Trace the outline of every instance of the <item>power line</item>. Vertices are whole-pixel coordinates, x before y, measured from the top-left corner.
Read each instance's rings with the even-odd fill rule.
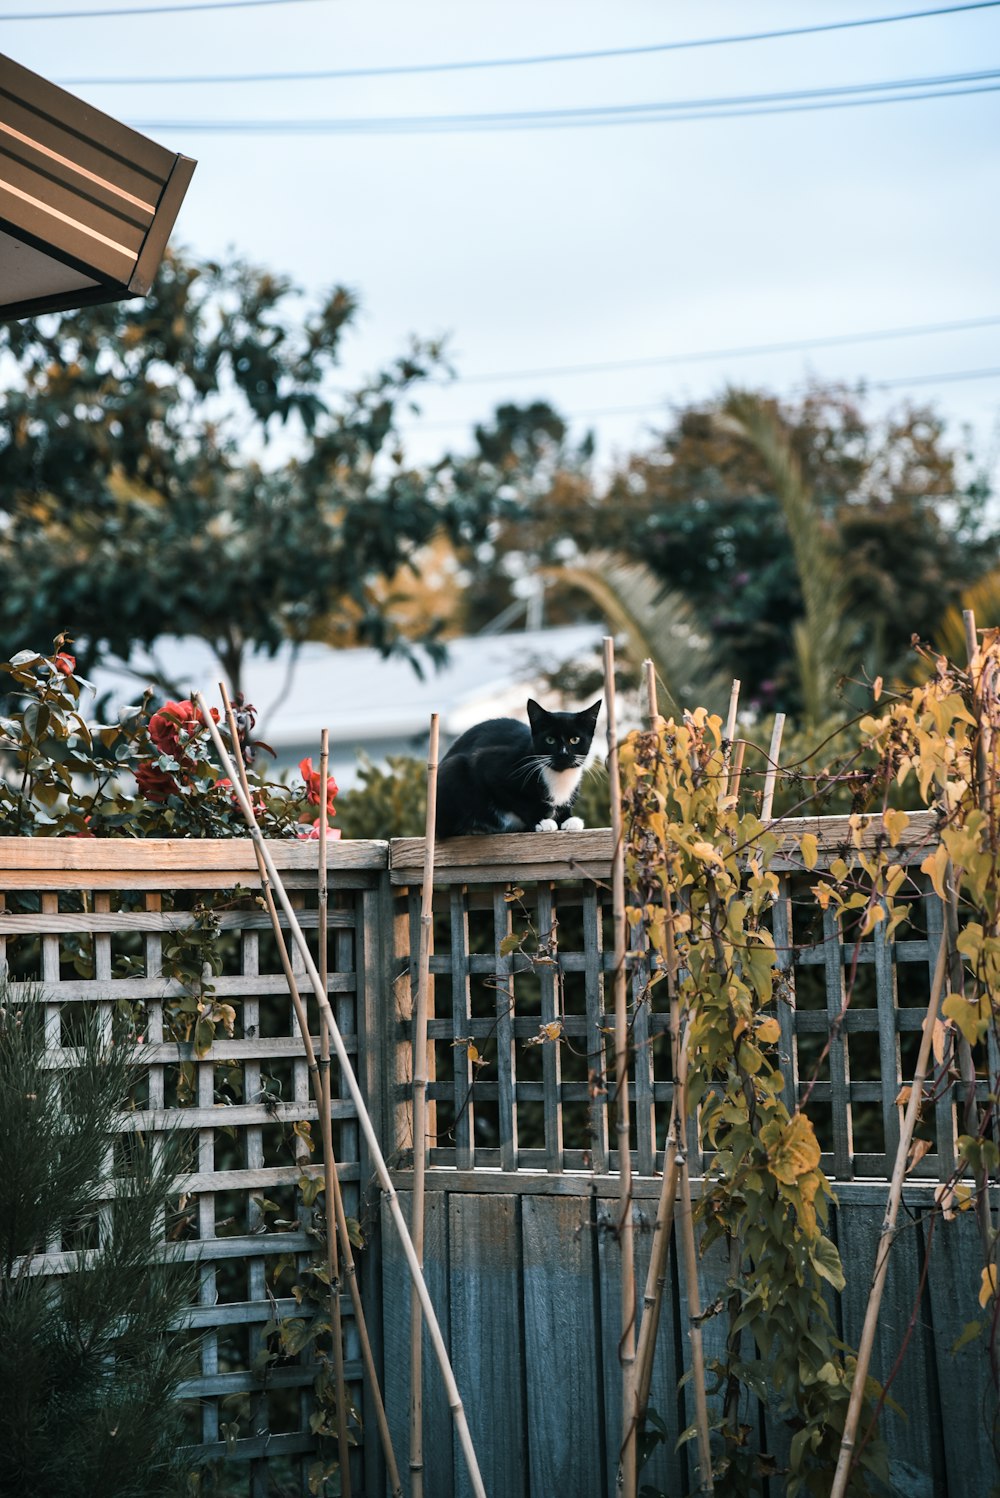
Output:
[[[630,105],[586,106],[565,109],[438,115],[226,120],[133,120],[134,128],[144,131],[172,130],[219,133],[340,134],[453,133],[680,122],[709,119],[735,119],[768,114],[782,114],[996,92],[1000,86],[997,82],[971,82],[969,87],[944,87],[967,80],[1000,80],[1000,69],[966,74],[943,75],[934,78],[851,85],[764,95],[731,96],[707,100],[679,100]],[[875,96],[877,91],[911,88],[924,84],[943,85],[929,90]]]
[[[1000,324],[1000,314],[977,318],[843,334],[823,335],[802,339],[708,350],[700,350],[629,359],[463,375],[442,383],[445,389],[457,384],[469,385],[506,382],[511,380],[549,378],[591,374],[746,357],[930,335],[989,327]]]
[[[293,4],[326,3],[326,0],[178,0],[178,3],[164,3],[142,6],[92,8],[84,10],[8,13],[0,13],[0,22],[12,22],[111,18],[185,12],[195,12]]]
[[[859,380],[857,384],[866,391],[876,391],[986,379],[1000,378],[1000,367],[971,370],[963,370],[932,374],[922,374],[875,381]],[[570,420],[585,420],[609,416],[664,413],[669,403],[664,399],[657,402],[634,405],[596,408],[557,413]],[[402,429],[421,432],[465,429],[478,424],[479,418],[426,422],[419,421],[403,423]]]
[[[644,55],[786,38],[935,17],[996,7],[1000,0],[978,0],[972,3],[793,28],[587,51],[424,63],[330,69],[301,72],[269,72],[179,76],[79,77],[60,80],[73,85],[244,83],[254,82],[326,80],[342,78],[409,75],[552,64]],[[161,9],[185,8],[165,5]],[[20,16],[0,19],[30,19]]]

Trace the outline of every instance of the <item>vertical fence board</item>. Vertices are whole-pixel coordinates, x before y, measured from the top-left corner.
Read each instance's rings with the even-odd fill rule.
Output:
[[[525,1196],[522,1207],[524,1285],[525,1360],[531,1496],[572,1494],[574,1498],[603,1498],[607,1490],[607,1466],[600,1420],[596,1416],[602,1397],[601,1358],[593,1285],[595,1253],[587,1199]]]
[[[902,1419],[888,1407],[882,1414],[881,1430],[894,1456],[928,1478],[926,1498],[933,1498],[943,1480],[942,1455],[931,1415],[934,1403],[927,1373],[934,1368],[934,1352],[925,1303],[920,1304],[909,1347],[889,1392],[906,1413]],[[883,1383],[892,1371],[917,1300],[921,1270],[917,1224],[904,1224],[891,1251],[871,1366],[871,1375]],[[837,1212],[837,1238],[842,1260],[848,1266],[847,1285],[841,1298],[845,1341],[856,1349],[861,1333],[885,1208],[852,1203],[850,1209]],[[868,1423],[862,1419],[860,1430],[863,1435]]]
[[[520,1494],[526,1491],[528,1434],[523,1377],[524,1347],[521,1317],[522,1288],[518,1198],[513,1195],[478,1195],[455,1192],[448,1194],[450,1323],[453,1366],[488,1495]],[[454,1445],[455,1498],[469,1498],[472,1489],[456,1437]]]

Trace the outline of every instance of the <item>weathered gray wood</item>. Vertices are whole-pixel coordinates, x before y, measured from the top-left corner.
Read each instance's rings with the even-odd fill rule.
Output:
[[[891,947],[881,922],[874,931],[876,992],[881,1078],[881,1107],[885,1149],[885,1160],[882,1173],[889,1178],[899,1145],[901,1110],[895,1101],[899,1091],[897,1084],[900,1074],[900,1050],[897,1023],[897,1000],[896,971]]]
[[[471,993],[470,974],[468,896],[464,885],[450,889],[451,1024],[454,1041],[471,1036]],[[459,1169],[471,1169],[475,1160],[473,1077],[474,1071],[467,1044],[456,1043],[453,1047],[453,1082],[454,1132],[456,1159]]]
[[[586,966],[585,971],[586,1045],[590,1100],[589,1115],[590,1145],[594,1174],[605,1174],[609,1169],[608,1117],[607,1101],[609,1086],[606,1071],[603,942],[603,936],[598,898],[595,890],[587,888],[582,900]]]
[[[502,945],[511,932],[511,911],[503,890],[500,886],[494,893],[495,994],[498,1097],[498,1118],[501,1167],[506,1170],[516,1170],[518,1161],[518,1140],[516,1098],[516,1059],[514,1047],[513,1020],[515,1001],[515,983],[510,956],[502,950]]]
[[[121,880],[120,888],[144,887],[142,877],[155,871],[177,874],[185,871],[205,879],[205,887],[212,887],[208,876],[217,871],[248,875],[231,881],[251,888],[260,885],[254,847],[249,838],[204,839],[164,838],[120,839],[0,837],[0,877],[8,888],[8,876],[23,872],[53,870],[61,872],[78,871],[87,874],[104,871],[140,876]],[[338,840],[328,843],[328,866],[330,870],[383,870],[387,867],[388,845],[385,841]],[[307,872],[315,883],[316,855],[314,844],[296,839],[275,839],[266,844],[279,872]]]
[[[409,1448],[409,1342],[411,1279],[392,1218],[383,1204],[382,1221],[383,1264],[382,1269],[385,1364],[384,1401],[394,1448],[405,1473],[404,1457]],[[451,1496],[455,1489],[451,1418],[437,1365],[425,1336],[423,1366],[424,1492]],[[448,1266],[448,1200],[444,1195],[426,1200],[424,1240],[424,1275],[445,1339],[449,1343],[450,1310]],[[400,1205],[408,1221],[411,1210],[410,1193],[400,1193]],[[404,1475],[404,1493],[410,1490]],[[467,1392],[459,1387],[464,1400]]]
[[[826,1022],[831,1034],[828,1061],[832,1099],[832,1125],[834,1153],[834,1174],[839,1179],[848,1179],[852,1173],[853,1135],[850,1102],[850,1076],[848,1046],[844,1033],[840,1028],[845,996],[844,956],[841,945],[841,933],[836,911],[831,908],[824,911],[823,926],[825,960]]]
[[[927,1417],[936,1404],[933,1388],[935,1353],[925,1305],[920,1306],[907,1352],[889,1392],[906,1413],[904,1420],[888,1408],[881,1419],[881,1430],[893,1454],[932,1480],[925,1498],[945,1491],[941,1433],[937,1421]],[[917,1301],[921,1264],[918,1227],[914,1224],[901,1228],[892,1248],[870,1373],[883,1384],[892,1370]],[[845,1342],[855,1348],[861,1333],[885,1208],[856,1205],[836,1211],[835,1236],[848,1279],[841,1301]],[[869,1423],[862,1419],[862,1435]]]
[[[595,1316],[593,1285],[596,1257],[589,1201],[526,1195],[522,1200],[525,1364],[530,1498],[564,1494],[579,1498],[603,1498],[607,1491],[608,1471],[604,1438],[597,1412],[602,1400],[602,1352]]]
[[[561,1080],[561,1042],[559,1027],[564,1023],[558,985],[561,981],[556,954],[558,950],[558,929],[553,886],[547,882],[539,885],[537,893],[537,930],[540,945],[551,948],[551,953],[537,968],[540,992],[540,1028],[556,1035],[557,1039],[542,1041],[542,1094],[546,1164],[551,1173],[560,1172],[564,1164]]]
[[[601,1197],[598,1206],[598,1222],[604,1225],[597,1235],[598,1248],[601,1339],[603,1350],[603,1421],[607,1432],[608,1498],[614,1498],[619,1436],[622,1430],[622,1376],[618,1353],[621,1331],[620,1249],[613,1228],[620,1214],[619,1204],[614,1197]],[[640,1482],[668,1493],[685,1492],[686,1470],[684,1456],[673,1449],[682,1429],[677,1418],[678,1407],[677,1384],[683,1370],[677,1367],[675,1351],[677,1292],[676,1254],[671,1247],[667,1269],[668,1280],[661,1313],[650,1390],[649,1409],[664,1420],[671,1435],[668,1444],[659,1448],[640,1474]],[[640,1316],[651,1251],[656,1205],[652,1199],[636,1203],[634,1211],[634,1249],[638,1305]]]
[[[528,1430],[523,1379],[524,1345],[520,1311],[522,1292],[519,1198],[454,1192],[448,1196],[448,1244],[451,1345],[454,1371],[464,1402],[487,1493],[497,1495],[526,1493]],[[468,1498],[472,1491],[456,1441],[454,1454],[455,1498]]]
[[[927,1381],[938,1402],[929,1404],[923,1416],[940,1432],[946,1485],[936,1490],[934,1498],[965,1498],[966,1494],[987,1494],[995,1489],[1000,1473],[990,1438],[997,1412],[996,1396],[987,1373],[985,1339],[983,1335],[956,1351],[952,1350],[968,1324],[977,1321],[988,1323],[989,1311],[984,1312],[977,1300],[983,1266],[983,1252],[974,1211],[965,1211],[951,1221],[938,1221],[931,1237],[929,1213],[921,1217],[921,1250],[930,1259],[926,1318],[927,1338],[933,1349],[933,1367]]]

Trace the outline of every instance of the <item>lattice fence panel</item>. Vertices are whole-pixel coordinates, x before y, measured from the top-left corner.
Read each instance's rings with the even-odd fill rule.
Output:
[[[82,1013],[94,1012],[105,1037],[134,1038],[141,1075],[132,1108],[119,1116],[118,1128],[156,1137],[180,1129],[192,1145],[192,1171],[177,1182],[179,1214],[166,1227],[186,1258],[198,1260],[198,1294],[189,1320],[198,1333],[198,1365],[180,1392],[188,1402],[191,1463],[228,1459],[216,1491],[232,1494],[304,1493],[317,1442],[310,1427],[316,1366],[309,1350],[261,1369],[269,1322],[304,1313],[289,1291],[296,1274],[322,1255],[314,1229],[323,1205],[305,1208],[296,1183],[322,1171],[318,1127],[313,1155],[300,1128],[317,1120],[302,1043],[268,915],[247,889],[258,884],[248,844],[105,843],[10,839],[0,845],[0,957],[15,991],[41,986],[51,1064],[67,1064]],[[385,844],[355,844],[345,854],[333,843],[329,871],[328,990],[354,1062],[365,1030],[363,955],[373,945],[361,927],[386,856]],[[170,973],[169,952],[180,936],[196,927],[202,900],[241,885],[216,913],[221,974],[205,976],[211,996],[236,1010],[232,1037],[219,1026],[213,1043],[200,1056],[177,1028],[191,989]],[[355,1110],[334,1066],[333,1120],[347,1215],[360,1218],[362,1166]],[[304,928],[316,942],[316,844],[272,846]],[[351,1398],[362,1409],[361,1368],[350,1300],[342,1296]],[[62,1243],[50,1243],[31,1267],[56,1276],[74,1260]],[[300,987],[318,1033],[317,1010],[304,975]],[[358,1451],[354,1491],[363,1492],[362,1458]]]

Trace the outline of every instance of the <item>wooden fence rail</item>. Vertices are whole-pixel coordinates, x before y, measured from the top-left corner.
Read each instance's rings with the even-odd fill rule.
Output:
[[[438,845],[428,1054],[430,1158],[424,1258],[491,1498],[610,1495],[614,1488],[618,1407],[617,1158],[608,1124],[608,1070],[614,1063],[604,1004],[611,991],[610,833],[602,831],[455,840]],[[169,1033],[169,1016],[186,985],[163,970],[164,945],[198,929],[199,902],[227,889],[260,887],[249,842],[0,840],[0,958],[16,982],[42,984],[53,1053],[72,1047],[73,1011],[93,1006],[109,1029],[125,1010],[140,1023],[146,1088],[121,1128],[191,1130],[198,1156],[184,1185],[193,1213],[183,1248],[202,1265],[195,1323],[202,1335],[201,1371],[184,1390],[198,1410],[192,1457],[230,1457],[244,1475],[234,1493],[305,1492],[313,1370],[306,1353],[262,1375],[253,1369],[270,1320],[293,1310],[273,1279],[284,1253],[302,1267],[315,1252],[312,1213],[302,1207],[295,1183],[317,1170],[294,1126],[315,1119],[302,1047],[264,912],[249,897],[217,914],[224,971],[211,981],[217,998],[236,1009],[236,1027],[202,1055]],[[899,1124],[898,1093],[913,1063],[942,925],[940,904],[915,870],[911,915],[891,945],[876,931],[857,948],[800,896],[808,881],[788,845],[772,922],[782,973],[777,1003],[788,1103],[811,1085],[810,1109],[838,1195],[832,1226],[849,1278],[836,1310],[846,1341],[859,1332]],[[987,1494],[996,1475],[980,1395],[986,1384],[977,1348],[950,1349],[975,1310],[981,1253],[971,1213],[929,1230],[935,1187],[955,1166],[957,1089],[941,1086],[933,1108],[932,1147],[911,1173],[904,1197],[912,1228],[895,1250],[874,1373],[886,1375],[916,1305],[913,1344],[892,1392],[910,1418],[885,1417],[898,1489],[919,1497]],[[404,1202],[410,1181],[411,978],[418,957],[422,839],[330,843],[329,991]],[[368,1227],[359,1271],[398,1451],[406,1451],[409,1283],[391,1227],[381,1221],[350,1099],[335,1092],[334,1119],[348,1210]],[[646,997],[638,955],[633,975],[632,1080],[637,1271],[644,1275],[673,1082],[665,1014]],[[691,1422],[688,1389],[676,1390],[687,1346],[683,1274],[675,1255],[650,1400],[673,1434],[642,1476],[669,1494],[689,1491],[688,1454],[672,1442]],[[441,1498],[467,1491],[435,1369],[425,1368],[425,1491]],[[270,845],[307,930],[316,928],[316,844]],[[373,1422],[367,1421],[352,1486],[372,1498],[386,1491]],[[936,838],[933,817],[912,817],[899,858],[916,866]],[[810,819],[826,860],[850,846],[844,818]],[[727,1268],[711,1253],[700,1263],[701,1305],[713,1305]],[[778,1464],[792,1434],[750,1410]],[[345,1297],[348,1373],[361,1402],[357,1343]],[[722,1317],[704,1325],[707,1357],[725,1341]],[[69,1258],[53,1243],[36,1267],[55,1273]],[[261,1198],[278,1201],[286,1227],[272,1227]],[[846,973],[858,965],[851,1006],[842,1012]],[[231,1410],[248,1398],[252,1417],[235,1430]],[[834,1019],[837,1037],[813,1078]]]

